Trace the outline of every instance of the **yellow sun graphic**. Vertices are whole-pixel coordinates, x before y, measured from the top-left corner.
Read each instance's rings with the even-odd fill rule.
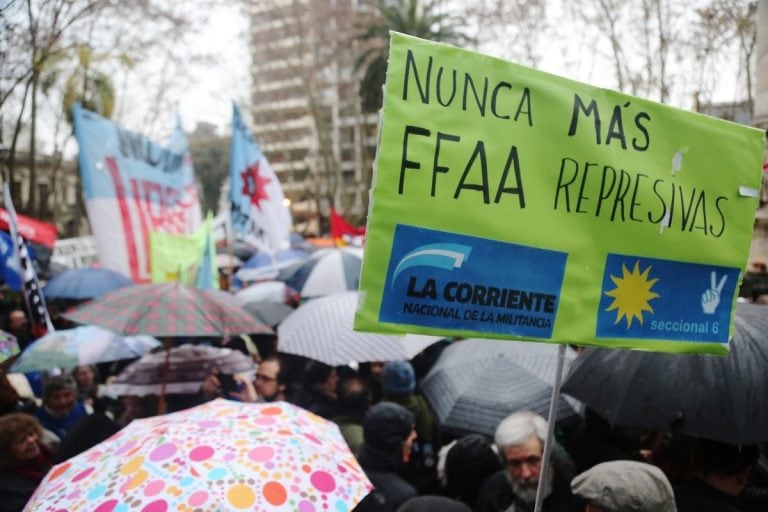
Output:
[[[612,290],[604,292],[606,295],[614,299],[606,311],[618,310],[615,324],[619,323],[622,318],[626,318],[628,330],[631,326],[634,318],[638,319],[639,323],[643,325],[643,311],[654,312],[649,303],[652,299],[659,297],[659,295],[650,290],[659,279],[648,279],[649,274],[652,267],[648,266],[641,274],[638,260],[635,264],[633,271],[629,272],[626,266],[622,263],[622,277],[610,276],[616,287]]]

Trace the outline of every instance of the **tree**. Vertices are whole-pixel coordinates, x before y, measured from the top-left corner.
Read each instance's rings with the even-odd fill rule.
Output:
[[[389,31],[391,30],[434,41],[458,44],[467,44],[471,39],[463,32],[464,20],[444,9],[445,2],[437,0],[375,0],[369,3],[373,8],[373,12],[362,15],[358,22],[362,30],[356,37],[365,46],[355,66],[364,70],[360,86],[360,94],[364,112],[376,112],[381,108],[383,97],[382,87],[385,82],[389,47]]]
[[[496,49],[498,56],[535,67],[540,64],[542,51],[546,48],[542,42],[557,36],[557,32],[553,34],[547,14],[548,0],[464,0],[457,8],[462,19],[467,20],[468,33],[472,34],[472,41],[476,42],[480,51]]]
[[[189,140],[190,149],[197,177],[200,184],[202,193],[201,202],[201,208],[203,212],[210,211],[216,213],[218,210],[222,184],[227,180],[229,171],[230,150],[231,138],[215,135],[198,136],[193,133]]]
[[[702,69],[711,71],[709,75],[700,75],[699,90],[695,91],[698,96],[705,89],[710,89],[706,82],[707,78],[717,80],[719,67],[724,57],[728,60],[729,46],[736,46],[739,77],[742,84],[742,90],[749,104],[750,115],[754,115],[754,57],[757,41],[757,2],[738,0],[709,0],[703,6],[696,10],[697,22],[691,44]]]
[[[29,131],[29,162],[30,178],[29,197],[22,211],[34,214],[36,203],[36,166],[38,135],[39,99],[41,91],[47,100],[50,96],[63,97],[67,92],[68,84],[51,78],[66,60],[77,61],[84,58],[80,49],[88,48],[90,55],[110,55],[109,61],[100,63],[100,74],[87,73],[88,81],[100,89],[114,88],[113,81],[123,71],[138,75],[132,63],[148,61],[147,56],[151,54],[166,65],[159,71],[152,69],[151,76],[185,76],[170,65],[182,59],[178,52],[193,35],[189,10],[184,11],[178,1],[150,0],[139,2],[123,2],[119,0],[19,0],[3,3],[0,9],[0,111],[14,117],[0,120],[4,122],[10,121],[12,132],[6,179],[13,181],[16,150],[23,128]],[[167,82],[160,82],[155,98],[164,98],[172,91]],[[150,117],[156,117],[164,112],[149,107]],[[147,79],[145,86],[154,82]],[[131,112],[138,110],[132,105]]]
[[[28,99],[30,104],[29,117],[29,143],[30,193],[27,205],[21,210],[33,211],[35,206],[36,178],[36,144],[37,132],[36,128],[38,92],[42,76],[51,62],[59,57],[66,47],[64,36],[68,31],[76,27],[97,9],[98,0],[85,1],[74,3],[62,0],[43,2],[26,1],[24,2],[11,2],[2,12],[5,31],[1,45],[4,51],[4,61],[9,63],[8,71],[0,79],[2,86],[0,93],[0,108],[4,108],[7,102],[17,88],[22,87],[23,92],[11,142],[7,180],[13,181],[16,148],[23,121],[25,109]]]

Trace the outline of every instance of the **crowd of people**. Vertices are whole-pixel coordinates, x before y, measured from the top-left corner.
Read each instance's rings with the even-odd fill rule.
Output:
[[[335,367],[313,360],[279,352],[279,343],[273,338],[246,352],[258,359],[255,374],[227,376],[215,369],[202,381],[196,394],[164,396],[169,412],[217,398],[264,402],[288,401],[336,423],[374,488],[353,510],[360,512],[433,510],[437,511],[516,512],[533,511],[540,480],[544,512],[704,511],[753,512],[768,510],[768,474],[759,445],[735,446],[673,433],[612,427],[588,407],[581,415],[557,424],[548,466],[544,468],[544,446],[548,430],[547,420],[529,411],[517,411],[496,425],[493,439],[478,433],[442,430],[418,384],[448,342],[437,344],[410,361],[377,362]],[[58,374],[0,374],[0,512],[21,510],[52,465],[68,459],[113,435],[134,419],[158,414],[158,396],[115,396],[110,393],[110,380],[121,367],[120,363],[77,367]],[[16,310],[6,313],[4,327],[24,344],[30,341],[26,321]],[[239,347],[236,339],[222,341]]]

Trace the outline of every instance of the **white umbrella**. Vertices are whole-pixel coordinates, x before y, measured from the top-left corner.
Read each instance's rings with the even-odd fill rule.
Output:
[[[65,330],[53,331],[31,343],[13,365],[13,372],[27,372],[47,370],[58,368],[72,368],[78,366],[125,359],[139,358],[152,349],[160,346],[160,341],[148,335],[123,336],[96,326],[88,325]]]
[[[493,436],[496,426],[509,414],[522,410],[529,410],[547,417],[556,373],[558,345],[528,341],[481,339],[468,339],[454,342],[445,349],[421,383],[422,393],[432,407],[442,428],[454,434],[477,433]],[[581,409],[579,402],[564,395],[558,403],[557,418],[560,419],[575,415]],[[577,355],[569,348],[566,353],[566,364],[570,363]]]
[[[345,291],[358,289],[363,252],[360,248],[345,247],[337,248],[322,249],[315,252],[307,259],[284,269],[279,274],[278,279],[283,281],[305,298],[317,297]]]
[[[292,300],[296,294],[296,291],[287,286],[283,281],[264,281],[247,287],[235,293],[235,298],[242,304],[257,302],[280,302],[284,303],[288,300]]]
[[[227,254],[216,254],[216,264],[217,268],[228,268],[239,267],[243,265],[243,261],[233,255]]]
[[[407,360],[443,338],[433,336],[407,335],[403,337],[353,331],[353,320],[357,303],[358,293],[353,291],[339,293],[311,300],[301,306],[282,321],[278,328],[278,349],[282,352],[305,356],[334,366],[357,362]]]

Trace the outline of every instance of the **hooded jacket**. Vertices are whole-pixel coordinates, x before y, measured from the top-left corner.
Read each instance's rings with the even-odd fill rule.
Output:
[[[402,458],[402,446],[413,430],[414,422],[413,415],[402,406],[389,402],[381,402],[371,408],[366,415],[363,426],[364,441],[358,457],[361,466],[374,486],[374,490],[355,508],[355,512],[394,512],[406,500],[417,495],[417,491],[404,477],[405,468]]]

